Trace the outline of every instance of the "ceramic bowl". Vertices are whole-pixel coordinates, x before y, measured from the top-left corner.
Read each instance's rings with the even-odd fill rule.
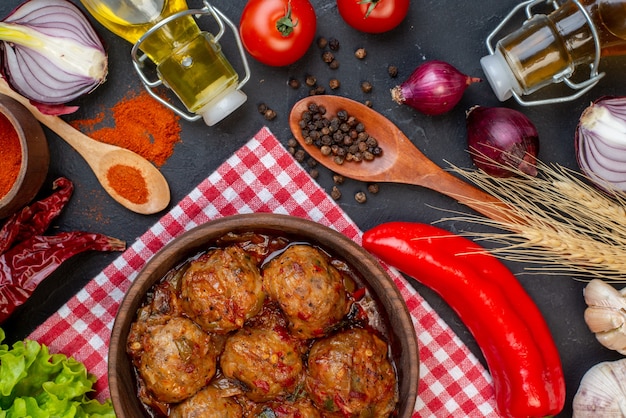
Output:
[[[7,117],[18,135],[22,150],[22,164],[16,179],[11,189],[4,196],[0,196],[0,219],[8,217],[32,201],[43,184],[47,176],[50,158],[48,145],[44,131],[40,124],[30,111],[17,101],[5,95],[0,95],[0,113]]]
[[[108,374],[111,398],[118,417],[135,417],[144,416],[144,409],[136,394],[136,383],[132,366],[126,351],[126,342],[131,324],[135,319],[136,312],[144,300],[148,289],[169,271],[189,258],[205,250],[218,238],[230,232],[256,232],[284,234],[312,243],[343,259],[364,278],[371,294],[377,302],[382,316],[387,320],[392,354],[398,372],[399,386],[399,418],[411,418],[416,399],[419,371],[419,361],[416,334],[406,305],[399,291],[387,273],[369,253],[344,235],[314,222],[295,217],[273,214],[247,214],[220,218],[189,231],[169,243],[148,262],[131,285],[121,303],[112,330],[109,352]]]

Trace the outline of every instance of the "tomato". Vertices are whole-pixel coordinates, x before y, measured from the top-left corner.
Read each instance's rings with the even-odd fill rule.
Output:
[[[316,31],[316,14],[309,0],[250,0],[243,9],[239,29],[243,45],[252,57],[265,64],[272,66],[285,66],[293,63],[302,57],[306,52],[314,39]]]
[[[409,0],[337,0],[338,10],[344,21],[354,28],[360,31],[370,33],[380,33],[388,31],[399,25],[407,15],[409,7]]]

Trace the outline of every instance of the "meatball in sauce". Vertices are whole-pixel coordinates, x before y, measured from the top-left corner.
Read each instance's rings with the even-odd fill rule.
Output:
[[[307,339],[323,336],[343,319],[350,309],[350,302],[340,273],[329,261],[327,256],[321,251],[311,245],[292,245],[281,254],[269,262],[263,269],[263,284],[270,298],[278,302],[289,322],[291,333],[300,338]]]
[[[182,276],[181,285],[182,306],[186,314],[207,332],[226,333],[241,328],[246,320],[254,316],[261,310],[265,296],[262,286],[262,278],[258,267],[254,259],[238,246],[230,246],[213,250],[190,262],[188,268]]]

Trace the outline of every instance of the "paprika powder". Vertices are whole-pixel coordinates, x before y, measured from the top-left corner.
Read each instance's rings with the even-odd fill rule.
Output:
[[[158,167],[162,166],[173,153],[175,144],[180,142],[180,117],[150,96],[146,91],[142,90],[138,93],[130,93],[109,110],[101,112],[92,119],[74,120],[69,123],[74,127],[98,141],[119,146],[130,150],[144,157]],[[109,116],[113,117],[113,126],[107,126]]]
[[[106,174],[110,186],[121,196],[133,203],[138,205],[146,203],[148,201],[149,191],[144,177],[139,169],[127,165],[117,164],[110,167]]]
[[[0,198],[8,194],[15,182],[19,173],[22,163],[22,150],[20,140],[17,132],[9,120],[4,114],[0,114],[0,161],[3,161],[0,165]]]

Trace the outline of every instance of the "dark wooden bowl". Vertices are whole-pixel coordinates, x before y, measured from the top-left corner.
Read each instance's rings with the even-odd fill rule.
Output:
[[[39,122],[22,104],[7,96],[0,94],[0,112],[8,118],[19,137],[22,150],[22,164],[14,185],[5,196],[0,196],[0,219],[8,217],[29,203],[36,196],[47,176],[49,164],[49,149],[45,134]]]
[[[314,222],[295,217],[275,214],[247,214],[221,218],[190,230],[167,245],[148,262],[130,287],[121,303],[113,326],[109,349],[108,374],[111,397],[117,417],[144,417],[144,409],[136,395],[136,385],[131,363],[126,353],[126,342],[131,323],[135,320],[135,314],[145,297],[147,290],[170,270],[193,255],[205,250],[218,238],[229,232],[259,232],[287,234],[318,245],[330,253],[342,258],[363,277],[382,310],[382,315],[388,320],[392,355],[398,370],[400,403],[398,417],[411,418],[416,399],[419,374],[419,364],[417,339],[407,307],[399,291],[387,273],[367,251],[340,233]]]

